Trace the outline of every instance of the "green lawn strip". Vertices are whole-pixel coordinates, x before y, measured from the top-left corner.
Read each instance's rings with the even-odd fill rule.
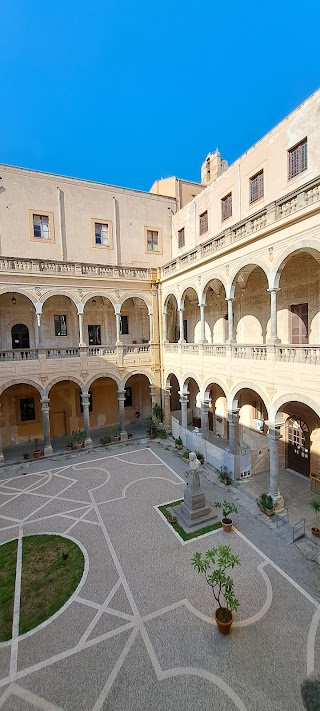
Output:
[[[219,522],[196,531],[190,533],[186,533],[182,527],[177,523],[173,523],[169,522],[173,528],[184,541],[188,541],[194,538],[196,538],[210,532],[218,529],[222,527],[222,524]],[[166,518],[168,520],[170,514],[174,516],[174,512],[171,512],[170,509],[182,503],[183,499],[175,501],[169,503],[158,507],[159,510]]]
[[[0,546],[0,642],[11,639],[12,633],[13,610],[16,572],[17,540],[13,540]]]
[[[81,579],[84,568],[84,557],[82,551],[74,542],[57,535],[49,535],[28,536],[23,538],[22,557],[22,568],[19,633],[23,634],[37,626],[50,617],[65,604],[76,588]],[[63,554],[68,554],[67,560],[62,559]]]

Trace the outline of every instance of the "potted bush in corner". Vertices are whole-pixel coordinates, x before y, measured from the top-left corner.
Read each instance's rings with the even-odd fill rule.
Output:
[[[211,586],[214,598],[219,607],[214,611],[214,618],[220,632],[225,635],[229,634],[233,619],[233,611],[237,610],[239,606],[239,602],[234,593],[234,581],[226,572],[229,568],[233,569],[236,565],[240,565],[240,559],[232,553],[230,546],[226,545],[210,549],[203,555],[197,551],[193,557],[192,564],[197,572],[204,575],[207,583]]]
[[[78,450],[82,448],[82,444],[83,444],[82,440],[85,434],[86,433],[82,430],[79,429],[72,432],[73,445],[73,449]]]
[[[149,439],[154,440],[157,434],[157,425],[156,421],[153,416],[152,416],[148,418],[147,423],[147,432],[149,436]]]
[[[222,502],[215,502],[215,507],[222,510],[222,517],[221,522],[224,532],[231,532],[233,523],[233,521],[230,517],[231,512],[237,513],[238,511],[236,506],[232,503],[225,500]]]
[[[179,437],[175,439],[175,445],[178,450],[181,450],[183,447],[183,443],[181,438],[179,435]]]
[[[218,471],[218,475],[221,482],[222,483],[227,486],[230,485],[232,480],[226,467],[221,467]]]
[[[267,515],[269,517],[273,515],[275,510],[274,507],[274,503],[272,498],[271,495],[267,495],[266,493],[262,493],[256,500],[259,507],[261,511]]]
[[[41,455],[41,451],[38,446],[39,439],[38,441],[37,437],[34,441],[34,448],[33,455],[35,459],[40,459]]]
[[[320,511],[320,499],[313,499],[309,502],[309,506],[315,513],[315,525],[311,529],[313,535],[319,538],[320,538],[320,530],[317,524],[317,518],[318,514]]]
[[[121,430],[119,425],[116,425],[113,429],[113,439],[115,442],[119,442],[120,440],[120,436]]]

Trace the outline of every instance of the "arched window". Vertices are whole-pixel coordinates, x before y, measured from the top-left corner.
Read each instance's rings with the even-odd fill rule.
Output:
[[[20,323],[13,326],[11,330],[12,340],[12,349],[25,349],[30,348],[29,329],[25,325]]]

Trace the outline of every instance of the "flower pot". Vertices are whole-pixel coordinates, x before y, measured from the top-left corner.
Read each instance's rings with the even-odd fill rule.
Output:
[[[233,616],[231,611],[226,608],[219,608],[214,611],[214,618],[216,622],[219,632],[224,635],[228,635],[233,621]],[[223,621],[223,619],[219,619],[219,617],[226,618],[230,617],[228,621]]]
[[[233,523],[233,521],[232,519],[228,517],[221,519],[221,523],[224,531],[227,532],[231,532]]]
[[[170,523],[176,523],[177,519],[174,515],[169,514],[168,517],[169,524]]]
[[[184,445],[175,445],[178,450],[182,450],[183,446]]]
[[[80,442],[75,442],[73,445],[73,449],[76,450],[80,450],[82,447],[82,443]]]
[[[156,437],[156,435],[154,434],[149,434],[149,438],[150,440],[154,440]]]
[[[114,442],[119,442],[120,440],[120,435],[114,435],[113,438]]]
[[[266,509],[262,508],[261,511],[265,514],[270,517],[273,515],[274,515],[274,509]]]
[[[320,538],[320,529],[316,527],[312,527],[311,529],[312,533],[315,537]]]
[[[40,459],[41,455],[41,450],[35,450],[33,453],[34,459]]]

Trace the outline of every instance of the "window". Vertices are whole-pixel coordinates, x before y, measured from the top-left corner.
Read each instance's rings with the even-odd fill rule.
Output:
[[[30,349],[29,332],[28,327],[20,323],[14,325],[11,330],[12,342],[12,349]]]
[[[221,207],[222,221],[223,221],[232,216],[232,193],[230,193],[224,197],[221,201]]]
[[[206,210],[205,212],[200,215],[199,218],[199,228],[200,236],[208,231],[208,214]]]
[[[132,394],[132,387],[127,387],[125,390],[125,396],[124,407],[131,407],[133,403]]]
[[[308,344],[308,303],[301,304],[291,305],[291,344]]]
[[[33,214],[33,232],[34,238],[39,239],[44,239],[49,240],[49,215],[41,215]]]
[[[256,201],[264,196],[264,175],[263,170],[257,173],[257,174],[250,178],[250,205]]]
[[[185,229],[183,226],[178,232],[178,247],[181,248],[185,245]]]
[[[307,137],[305,139],[288,151],[288,178],[290,179],[294,177],[302,172],[307,169]]]
[[[32,421],[36,419],[35,416],[35,407],[34,398],[22,398],[24,399],[20,399],[20,412],[21,422]]]
[[[92,392],[90,390],[88,394],[89,396],[89,412],[92,412],[93,410],[92,396]],[[83,409],[81,393],[79,393],[80,405],[80,412],[83,413]]]
[[[55,315],[54,318],[55,336],[67,336],[67,330],[66,315]]]
[[[108,223],[101,223],[95,222],[95,245],[109,246],[109,227]]]
[[[88,339],[89,345],[101,345],[101,326],[99,325],[88,325]]]
[[[127,335],[129,334],[128,325],[128,316],[124,315],[126,316],[120,316],[120,334],[123,335]]]
[[[147,251],[159,251],[159,234],[158,230],[149,230],[148,228],[147,233]]]

